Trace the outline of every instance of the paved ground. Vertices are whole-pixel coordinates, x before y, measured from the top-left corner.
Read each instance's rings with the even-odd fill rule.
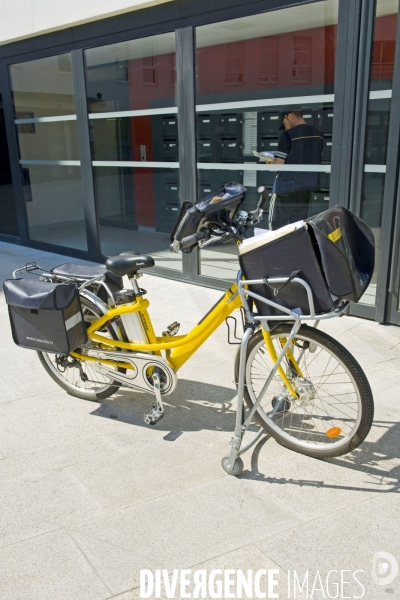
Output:
[[[12,342],[4,296],[0,294],[0,509],[0,600],[131,600],[139,598],[139,569],[279,569],[279,598],[295,597],[287,593],[286,572],[296,570],[301,575],[308,569],[311,583],[319,570],[324,591],[315,591],[313,597],[363,597],[369,600],[400,597],[400,577],[383,587],[374,583],[371,576],[373,557],[378,551],[389,552],[400,561],[399,518],[400,434],[400,329],[348,317],[325,323],[322,327],[346,345],[365,369],[375,394],[376,409],[374,427],[363,446],[346,457],[321,462],[287,451],[266,436],[245,458],[245,471],[239,479],[226,476],[219,463],[226,452],[234,420],[233,360],[237,348],[226,344],[226,329],[223,325],[182,369],[178,390],[168,399],[166,416],[155,429],[145,426],[141,417],[151,404],[150,396],[122,391],[103,403],[90,403],[68,396],[46,375],[34,352],[17,348]],[[146,275],[142,281],[152,301],[151,313],[158,330],[178,318],[184,328],[195,324],[219,296],[221,292]],[[2,279],[9,278],[13,269],[33,258],[48,268],[66,261],[61,257],[0,242],[0,272]],[[343,591],[337,596],[332,586],[327,594],[326,578],[330,570],[358,570],[365,594],[350,573],[345,573]]]

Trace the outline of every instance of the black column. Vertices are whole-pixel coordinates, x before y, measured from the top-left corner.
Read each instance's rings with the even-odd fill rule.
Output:
[[[18,142],[14,118],[10,81],[7,62],[3,60],[0,63],[0,91],[2,95],[6,132],[8,144],[11,172],[19,233],[22,244],[26,244],[28,240],[28,232],[25,205],[23,193],[19,160],[19,151]]]
[[[370,0],[339,0],[339,9],[335,82],[334,120],[333,125],[332,159],[331,166],[332,172],[330,192],[330,206],[339,205],[349,206],[351,182],[351,163],[353,154],[352,150],[357,87],[357,78],[359,42],[361,19],[362,3],[370,4]]]
[[[181,204],[185,201],[197,202],[197,155],[196,132],[195,91],[195,51],[194,28],[190,26],[176,30],[176,56],[178,123],[180,178],[180,198]],[[190,254],[182,253],[182,260],[183,276],[188,279],[194,279],[199,274],[199,251],[197,246]]]
[[[375,0],[363,0],[361,13],[357,79],[357,83],[355,103],[353,143],[352,146],[352,167],[350,181],[350,195],[349,208],[359,216],[361,208],[361,198],[364,170],[365,143],[366,129],[366,122],[369,100],[369,94],[370,72],[375,11]]]
[[[400,283],[400,243],[399,239],[400,233],[400,212],[398,187],[399,183],[400,122],[400,112],[398,108],[400,101],[400,19],[398,15],[396,38],[396,44],[395,63],[393,76],[391,105],[389,127],[387,158],[381,229],[382,235],[378,271],[376,321],[383,322],[397,311],[397,306]],[[389,314],[388,302],[391,314]]]

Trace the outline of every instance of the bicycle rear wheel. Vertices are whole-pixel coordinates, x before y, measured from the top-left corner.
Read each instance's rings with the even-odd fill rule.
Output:
[[[357,448],[367,436],[373,422],[373,396],[364,372],[351,354],[338,342],[323,332],[302,324],[290,347],[302,373],[302,377],[298,374],[289,358],[284,359],[281,366],[299,396],[297,400],[291,398],[282,379],[277,372],[265,393],[255,414],[256,420],[283,446],[308,456],[325,458],[343,455]],[[244,400],[249,408],[253,407],[274,364],[266,348],[262,332],[258,331],[249,341],[246,359]],[[292,328],[290,324],[279,324],[271,333],[272,340],[278,355],[281,350]],[[238,378],[239,357],[238,353],[235,366],[236,382]],[[279,401],[279,412],[270,413]]]
[[[98,401],[105,399],[117,391],[122,384],[109,376],[103,375],[94,370],[90,361],[79,360],[69,356],[43,352],[38,352],[39,358],[43,366],[51,378],[71,395],[85,400]],[[100,312],[95,305],[85,298],[81,296],[82,313],[87,327],[95,320],[102,316]],[[105,325],[102,330],[102,334],[116,340],[116,336],[111,326]],[[119,368],[115,370],[123,372],[125,371]]]

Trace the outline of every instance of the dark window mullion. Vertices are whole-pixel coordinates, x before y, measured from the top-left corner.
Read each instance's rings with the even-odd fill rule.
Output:
[[[176,30],[176,60],[178,124],[180,185],[180,200],[181,204],[186,201],[197,202],[197,155],[196,132],[195,91],[195,51],[194,28],[190,26]],[[190,253],[182,253],[182,268],[184,277],[191,280],[199,275],[199,252],[197,247]]]
[[[96,208],[94,190],[90,141],[88,111],[87,106],[84,61],[83,50],[75,50],[71,52],[72,58],[72,69],[74,81],[74,93],[77,118],[77,125],[79,152],[81,164],[81,176],[84,204],[84,209],[88,249],[90,256],[94,258],[98,258],[100,254]]]
[[[349,208],[358,215],[360,215],[362,190],[364,174],[365,150],[366,124],[369,100],[370,69],[373,43],[374,21],[376,0],[371,0],[362,4],[360,35],[358,58],[357,85],[356,94],[356,107],[354,119],[354,134],[352,148],[352,166],[350,186],[350,197]]]
[[[396,48],[393,78],[387,154],[385,184],[384,191],[381,229],[383,233],[379,261],[377,287],[377,300],[376,321],[383,322],[391,316],[387,314],[388,304],[390,310],[392,303],[398,299],[398,282],[394,280],[398,275],[398,262],[400,226],[400,208],[398,203],[399,163],[400,129],[400,114],[397,108],[400,102],[400,19],[398,15],[396,35]]]
[[[28,234],[27,221],[19,161],[19,149],[16,129],[14,121],[14,115],[11,88],[7,61],[0,61],[0,92],[2,95],[6,132],[8,144],[11,172],[19,233],[20,238],[22,243],[26,244],[28,241]]]
[[[361,0],[354,0],[350,2],[346,0],[339,0],[337,47],[335,78],[335,89],[334,114],[332,148],[331,175],[330,205],[349,206],[351,164],[356,92],[356,79],[358,55],[358,42],[360,30]]]

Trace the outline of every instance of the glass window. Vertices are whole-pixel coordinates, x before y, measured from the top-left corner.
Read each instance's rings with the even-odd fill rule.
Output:
[[[28,119],[44,117],[67,115],[75,115],[74,91],[71,61],[71,53],[62,55],[53,56],[13,65],[10,67],[12,82],[12,90],[14,105],[14,114],[16,119]]]
[[[83,211],[83,197],[80,167],[68,165],[47,165],[33,164],[22,168],[23,191],[25,200],[30,239],[46,243],[56,244],[61,246],[83,250],[87,250],[85,223]]]
[[[257,187],[264,184],[272,198],[274,185],[278,193],[276,179],[279,172],[281,189],[276,207],[284,193],[283,180],[293,193],[300,192],[299,181],[304,180],[300,187],[305,194],[305,217],[321,212],[329,207],[330,171],[334,109],[334,85],[338,6],[338,0],[320,2],[198,27],[196,31],[197,91],[197,129],[199,197],[218,190],[227,182],[236,181],[246,186],[248,191],[243,210],[253,210],[258,202]],[[298,137],[315,135],[320,141],[316,142],[316,157],[300,159],[302,172],[290,170],[291,159],[288,154],[285,165],[267,165],[252,153],[256,151],[274,153],[281,150],[282,122],[283,114],[289,106],[302,108],[302,124],[313,127],[301,131]],[[233,245],[211,245],[201,251],[201,274],[232,280],[237,272],[237,250]],[[260,228],[271,227],[266,211]]]
[[[61,161],[59,160],[79,161],[79,157],[77,133],[77,121],[33,122],[27,123],[17,124],[17,130],[21,160],[46,160]]]
[[[168,33],[143,39],[129,41],[91,49],[85,52],[88,108],[91,132],[91,145],[94,171],[96,199],[101,249],[104,254],[114,254],[132,248],[142,253],[149,253],[155,256],[157,266],[181,270],[181,255],[171,255],[168,249],[170,242],[169,236],[179,211],[179,170],[178,121],[176,100],[175,34]]]
[[[19,146],[21,176],[28,223],[29,239],[87,251],[87,246],[80,164],[71,55],[63,54],[10,66],[11,83],[13,98],[15,122]]]
[[[0,233],[15,236],[19,235],[16,212],[9,155],[7,138],[5,124],[2,97],[0,93]]]
[[[374,306],[376,302],[376,286],[380,253],[381,237],[381,221],[385,181],[387,150],[395,52],[398,11],[398,2],[391,0],[377,0],[374,27],[370,77],[370,87],[367,117],[364,162],[365,162],[361,201],[361,216],[373,230],[376,250],[375,259],[375,269],[371,284],[361,300],[362,303]]]

